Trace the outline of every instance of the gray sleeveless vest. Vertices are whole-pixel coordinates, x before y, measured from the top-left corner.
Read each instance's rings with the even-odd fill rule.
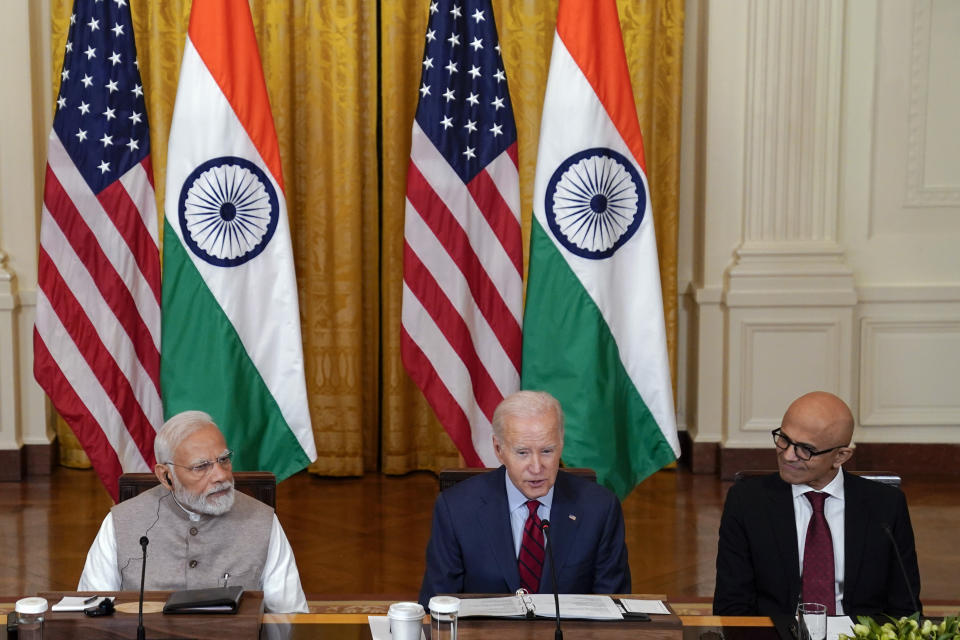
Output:
[[[204,516],[193,522],[174,500],[172,494],[164,487],[158,486],[111,508],[116,535],[118,568],[121,575],[121,590],[138,590],[140,585],[142,551],[139,541],[144,534],[149,538],[145,586],[147,590],[178,590],[224,586],[224,574],[229,574],[227,585],[240,585],[249,590],[261,589],[261,578],[272,528],[273,510],[266,505],[240,492],[236,492],[234,505],[230,511],[220,516]]]

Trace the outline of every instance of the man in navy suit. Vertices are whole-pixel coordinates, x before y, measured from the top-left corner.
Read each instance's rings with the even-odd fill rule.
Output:
[[[913,532],[904,495],[899,489],[847,473],[840,468],[853,454],[850,444],[854,427],[853,415],[843,401],[830,393],[814,392],[801,397],[788,408],[780,428],[773,431],[780,473],[735,482],[728,492],[721,521],[717,557],[717,575],[713,609],[717,615],[763,615],[794,614],[800,601],[815,601],[828,606],[828,613],[839,615],[908,615],[922,608],[918,599],[920,584]],[[901,572],[897,552],[906,568]]]
[[[545,392],[520,391],[506,398],[496,409],[493,418],[493,446],[502,467],[461,482],[441,493],[435,503],[431,536],[426,553],[426,567],[419,599],[424,606],[437,593],[513,593],[522,586],[533,592],[553,592],[549,551],[545,553],[537,536],[538,524],[549,519],[547,538],[555,562],[559,593],[630,593],[630,578],[621,505],[613,493],[595,483],[559,470],[563,441],[563,412],[557,400]]]

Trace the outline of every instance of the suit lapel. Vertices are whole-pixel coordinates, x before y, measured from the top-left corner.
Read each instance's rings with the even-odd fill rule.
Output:
[[[555,485],[553,501],[551,506],[550,519],[549,544],[553,544],[553,556],[556,563],[556,570],[558,578],[569,556],[570,550],[575,548],[580,529],[581,518],[571,489],[567,483],[564,472],[559,471]],[[551,592],[552,580],[550,561],[550,553],[548,550],[541,579],[541,592]]]
[[[498,473],[490,475],[491,484],[483,496],[477,512],[477,522],[495,563],[499,568],[511,592],[519,588],[520,581],[507,501],[505,483],[505,468],[501,466]]]
[[[799,595],[800,583],[799,556],[796,523],[791,485],[783,481],[776,475],[770,476],[766,488],[770,513],[771,534],[779,557],[779,565],[783,568],[785,585],[789,585],[791,600],[795,598],[795,594]]]
[[[863,556],[869,517],[868,509],[862,495],[859,490],[860,486],[856,478],[851,479],[850,475],[843,471],[844,477],[844,590],[845,601],[847,595],[854,592],[854,583],[858,575]]]

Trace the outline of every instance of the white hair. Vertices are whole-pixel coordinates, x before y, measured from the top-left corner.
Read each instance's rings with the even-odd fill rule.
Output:
[[[499,442],[503,440],[503,429],[505,420],[509,418],[531,418],[540,416],[549,412],[553,412],[557,419],[557,427],[562,440],[564,429],[564,415],[559,401],[548,392],[524,390],[513,393],[506,397],[496,408],[493,415],[492,424],[493,431]]]
[[[185,411],[175,415],[165,422],[156,434],[154,445],[154,452],[157,463],[164,464],[170,463],[176,450],[185,439],[195,432],[207,426],[217,427],[210,415],[201,411]]]

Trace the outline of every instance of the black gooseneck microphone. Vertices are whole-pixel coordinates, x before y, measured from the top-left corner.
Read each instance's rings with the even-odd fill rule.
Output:
[[[549,520],[543,519],[540,524],[540,528],[544,536],[545,546],[548,550],[550,557],[551,570],[553,586],[553,592],[555,603],[556,623],[555,640],[563,640],[563,635],[561,627],[559,602],[558,585],[556,571],[556,567],[552,550],[552,545],[549,540],[549,535],[550,524]]]
[[[882,523],[881,527],[886,534],[890,541],[905,585],[911,600],[914,612],[919,612],[920,610],[914,594],[900,553],[890,526],[888,523]]]
[[[140,538],[139,542],[142,548],[143,557],[142,562],[141,580],[139,592],[139,606],[138,617],[137,640],[145,640],[145,629],[143,625],[143,603],[145,580],[145,570],[147,554],[146,551],[149,541],[148,537],[145,535]]]

